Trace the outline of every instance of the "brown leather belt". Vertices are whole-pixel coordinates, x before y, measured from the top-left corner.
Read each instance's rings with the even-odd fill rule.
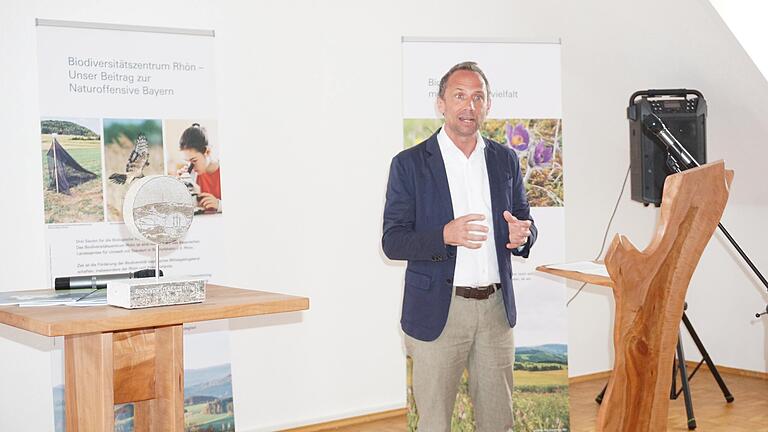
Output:
[[[458,296],[480,300],[484,300],[489,298],[491,294],[500,289],[500,284],[491,284],[491,285],[479,287],[475,287],[455,286],[455,294]]]

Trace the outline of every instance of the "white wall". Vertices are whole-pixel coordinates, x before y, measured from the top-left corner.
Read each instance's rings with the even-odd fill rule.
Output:
[[[109,2],[79,0],[14,2],[0,1],[0,90],[0,130],[4,133],[1,233],[6,246],[0,260],[0,290],[29,289],[45,285],[39,146],[34,18],[216,29],[220,132],[227,211],[221,233],[228,268],[215,278],[230,285],[310,296],[311,311],[282,317],[241,319],[230,322],[238,431],[268,430],[404,406],[404,364],[398,327],[403,265],[386,262],[379,251],[380,221],[389,159],[402,147],[400,36],[454,36],[563,40],[563,99],[565,143],[568,259],[582,259],[594,256],[628,164],[628,129],[624,111],[630,94],[637,89],[672,87],[698,88],[709,102],[709,158],[723,158],[737,172],[724,222],[757,263],[768,262],[765,231],[758,223],[765,220],[768,201],[761,178],[768,124],[761,122],[762,101],[768,100],[768,85],[706,0],[630,2],[626,1],[531,1],[428,2],[280,1],[242,2],[134,1],[129,9]],[[716,235],[706,252],[689,290],[690,315],[715,360],[722,365],[767,372],[764,323],[750,317],[768,301],[763,290]],[[0,326],[0,430],[43,431],[51,430],[49,340]],[[569,309],[572,376],[610,369],[612,300],[606,288],[588,287]],[[650,237],[657,211],[630,201],[625,193],[614,227],[643,247]]]

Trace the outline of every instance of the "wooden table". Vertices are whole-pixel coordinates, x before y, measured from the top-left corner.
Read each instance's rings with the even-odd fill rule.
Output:
[[[546,265],[541,265],[536,268],[537,271],[547,273],[567,279],[597,285],[609,287],[613,287],[613,282],[610,277],[595,274],[564,270],[550,267]]]
[[[199,304],[170,306],[135,310],[128,310],[110,306],[82,307],[59,306],[24,308],[13,306],[0,307],[0,323],[12,326],[46,336],[65,336],[65,376],[66,426],[68,432],[114,431],[114,404],[134,403],[134,431],[184,432],[183,323],[306,310],[310,307],[308,298],[207,284],[207,300]]]

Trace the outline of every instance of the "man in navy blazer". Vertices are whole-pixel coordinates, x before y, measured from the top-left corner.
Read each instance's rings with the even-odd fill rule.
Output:
[[[513,328],[516,323],[516,311],[512,280],[511,255],[527,257],[537,235],[530,213],[518,159],[513,150],[479,135],[479,130],[490,108],[490,92],[487,79],[475,62],[465,62],[455,66],[442,78],[437,104],[445,119],[443,127],[425,141],[396,155],[391,163],[383,221],[383,250],[390,259],[407,261],[401,325],[406,335],[406,348],[413,361],[413,389],[419,416],[419,429],[428,432],[450,430],[450,418],[461,372],[467,366],[478,432],[512,430],[512,369],[514,362]]]

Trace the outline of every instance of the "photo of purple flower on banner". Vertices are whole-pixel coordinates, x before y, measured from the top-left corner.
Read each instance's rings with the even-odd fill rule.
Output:
[[[531,207],[564,207],[563,188],[562,127],[560,119],[487,119],[481,131],[482,135],[514,150],[520,161],[529,203]],[[441,119],[405,119],[404,124],[404,141],[406,149],[426,139],[443,124]]]
[[[562,146],[562,131],[560,119],[510,119],[508,120],[488,120],[484,128],[486,136],[513,149],[517,154],[520,161],[529,202],[532,207],[560,207],[564,206],[563,193]]]

